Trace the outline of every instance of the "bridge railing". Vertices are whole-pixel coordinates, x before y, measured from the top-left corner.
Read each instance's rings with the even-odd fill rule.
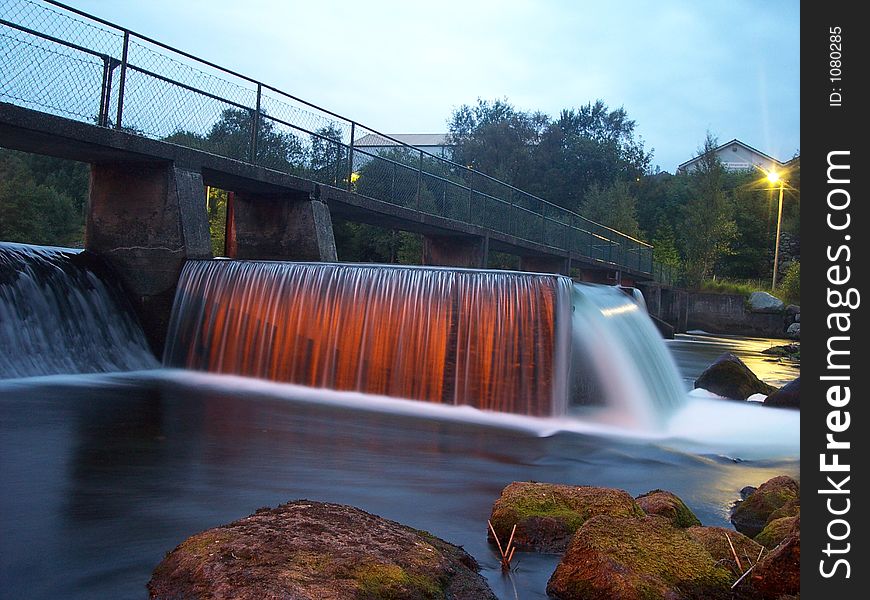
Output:
[[[654,266],[650,245],[475,170],[411,146],[278,89],[109,22],[51,0],[0,0],[0,100],[45,112],[187,146],[288,173],[355,192],[386,203],[471,224],[583,258],[640,273],[665,275]],[[358,139],[373,136],[384,141],[378,149],[357,144]]]

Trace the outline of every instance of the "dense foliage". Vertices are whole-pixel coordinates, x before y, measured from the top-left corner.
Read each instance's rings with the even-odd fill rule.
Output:
[[[682,284],[692,287],[717,287],[712,281],[766,282],[771,274],[776,222],[777,192],[755,172],[726,172],[714,154],[717,142],[709,133],[699,149],[698,169],[673,175],[651,170],[652,155],[636,132],[636,125],[623,108],[611,109],[600,101],[562,110],[556,119],[539,111],[522,111],[506,100],[483,101],[457,108],[447,122],[455,165],[423,156],[424,177],[419,177],[420,153],[399,148],[365,158],[358,154],[351,183],[347,181],[348,156],[340,130],[330,125],[304,136],[263,117],[258,132],[257,161],[265,166],[333,185],[350,186],[357,192],[459,219],[467,218],[472,210],[467,195],[455,193],[476,172],[485,173],[612,228],[653,243],[655,260],[680,272]],[[81,246],[87,190],[87,165],[0,149],[0,240]],[[336,222],[335,235],[341,261],[419,263],[423,252],[420,235],[360,223]],[[179,131],[165,140],[240,159],[250,157],[250,113],[227,109],[205,134]],[[795,160],[788,173],[783,208],[783,232],[799,235],[800,164]],[[207,205],[215,254],[222,254],[226,214],[226,192],[210,189]],[[796,298],[799,294],[799,267],[783,273],[782,288]],[[491,256],[491,267],[515,267],[511,256]]]

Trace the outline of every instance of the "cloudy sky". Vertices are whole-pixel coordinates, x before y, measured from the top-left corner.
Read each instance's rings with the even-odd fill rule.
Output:
[[[506,98],[518,107],[556,115],[562,109],[601,99],[612,108],[623,106],[637,123],[639,133],[654,152],[653,164],[669,171],[695,154],[709,129],[722,143],[735,137],[783,161],[799,151],[799,2],[784,0],[677,1],[669,0],[595,2],[560,0],[443,0],[435,1],[247,0],[69,0],[69,4],[253,77],[386,133],[443,133],[453,108],[482,99]]]

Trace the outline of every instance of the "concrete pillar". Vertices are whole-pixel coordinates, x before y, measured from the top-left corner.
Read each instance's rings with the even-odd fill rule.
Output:
[[[186,259],[211,259],[211,249],[203,181],[200,173],[180,169],[168,163],[112,163],[91,165],[89,201],[85,235],[85,247],[103,258],[114,268],[130,298],[154,353],[161,357],[179,273]]]
[[[521,256],[519,270],[529,272],[550,273],[566,275],[569,273],[568,266],[568,259],[563,257],[547,256]]]
[[[580,280],[584,282],[601,284],[606,285],[615,285],[619,283],[618,273],[611,269],[595,269],[585,268],[580,270]]]
[[[423,265],[442,266],[483,269],[487,267],[488,253],[488,239],[484,237],[460,236],[445,236],[423,235],[423,254],[422,261]]]
[[[337,255],[331,217],[327,205],[319,200],[311,199],[306,193],[279,195],[262,195],[238,192],[228,206],[227,255],[232,258],[258,260],[280,260],[322,262],[337,262]]]
[[[661,293],[661,319],[672,325],[677,333],[683,333],[687,330],[688,316],[688,294],[684,291],[671,288],[670,289],[662,288]]]
[[[640,282],[635,285],[644,296],[647,308],[649,314],[658,318],[662,318],[662,289],[660,284],[653,282]]]

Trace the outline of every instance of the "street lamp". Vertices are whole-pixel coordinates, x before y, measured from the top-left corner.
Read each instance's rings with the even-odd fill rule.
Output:
[[[767,179],[772,184],[779,184],[779,194],[777,220],[775,246],[775,253],[774,257],[772,281],[771,291],[775,291],[777,281],[781,227],[784,187],[785,182],[780,174],[773,170],[767,173]]]

